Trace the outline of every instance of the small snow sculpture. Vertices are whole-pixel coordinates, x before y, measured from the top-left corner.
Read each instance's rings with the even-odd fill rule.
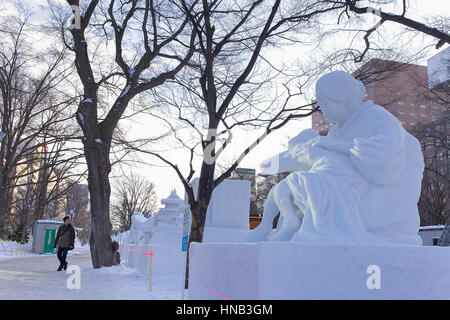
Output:
[[[138,244],[143,238],[142,226],[147,220],[142,213],[138,212],[137,212],[132,215],[131,220],[132,221],[131,226],[129,233],[129,240],[130,240],[132,244]]]
[[[262,171],[278,162],[278,172],[295,171],[271,189],[264,205],[263,220],[259,226],[247,234],[246,241],[259,241],[263,240],[282,241],[340,243],[381,243],[392,242],[414,244],[421,244],[418,230],[420,222],[417,207],[424,164],[419,142],[414,137],[404,130],[400,123],[391,113],[371,101],[361,102],[365,96],[365,86],[346,72],[336,71],[323,76],[316,82],[316,93],[318,104],[327,119],[335,124],[330,130],[327,136],[320,136],[312,129],[305,130],[289,141],[288,150],[273,158],[262,163],[261,167]],[[272,232],[272,220],[280,211],[280,218],[277,229]]]
[[[129,229],[128,243],[137,244],[145,244],[157,242],[169,242],[178,243],[181,236],[178,235],[181,231],[183,220],[184,202],[177,194],[174,188],[168,198],[160,200],[165,207],[161,208],[158,212],[147,218],[142,214],[138,212],[132,215],[132,222],[130,230]],[[160,240],[163,236],[164,240]]]

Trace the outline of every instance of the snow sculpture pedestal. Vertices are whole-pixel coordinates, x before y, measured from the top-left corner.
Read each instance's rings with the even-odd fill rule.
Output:
[[[306,244],[290,242],[262,242],[241,244],[221,243],[192,243],[190,254],[190,274],[189,299],[223,299],[205,288],[232,299],[288,299],[292,300],[313,299],[450,299],[450,249],[442,247],[371,245]],[[379,267],[379,279],[380,289],[369,289],[376,275],[373,270]]]
[[[250,181],[244,180],[225,179],[213,192],[208,208],[206,217],[203,242],[241,242],[249,230],[249,221],[250,199],[251,192],[250,189]],[[195,178],[192,183],[195,196],[197,194],[199,179]],[[185,201],[187,204],[187,195],[185,195]]]

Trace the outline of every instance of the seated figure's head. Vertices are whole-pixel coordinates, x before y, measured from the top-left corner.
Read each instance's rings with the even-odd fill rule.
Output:
[[[340,71],[335,71],[324,75],[316,83],[316,97],[319,105],[325,116],[330,122],[341,123],[355,111],[358,106],[360,106],[366,92],[365,87],[360,81],[356,80],[353,76],[346,72]]]

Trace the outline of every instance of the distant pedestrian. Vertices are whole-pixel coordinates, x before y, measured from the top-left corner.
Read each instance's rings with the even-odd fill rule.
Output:
[[[75,228],[71,225],[69,215],[63,218],[64,224],[58,228],[57,233],[55,240],[54,248],[57,248],[57,256],[60,263],[59,267],[58,267],[57,271],[61,271],[62,269],[66,270],[68,264],[66,260],[68,250],[72,250],[74,248],[75,234]]]

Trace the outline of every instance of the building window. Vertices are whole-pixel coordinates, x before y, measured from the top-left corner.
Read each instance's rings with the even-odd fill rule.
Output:
[[[420,107],[421,108],[425,109],[427,107],[423,104],[421,104]]]
[[[432,115],[432,119],[430,120],[434,121],[437,120],[437,116],[436,115]]]
[[[412,107],[414,107],[416,105],[413,103],[408,104]]]
[[[420,114],[420,116],[425,118],[426,116],[426,114]]]
[[[431,105],[431,110],[439,110],[439,107],[437,105],[433,105],[432,107]]]
[[[444,158],[444,153],[442,152],[440,152],[436,154],[436,157],[438,161],[442,161]]]
[[[404,102],[402,101],[398,101],[398,105],[404,105]]]
[[[404,114],[404,112],[402,111],[398,111],[399,114]]]
[[[440,125],[436,125],[435,130],[437,131],[441,131],[442,126]]]
[[[416,124],[416,122],[410,122],[411,127],[412,126],[415,126]]]
[[[401,96],[401,92],[399,91],[397,91],[397,95],[400,96]]]
[[[436,147],[440,147],[442,144],[440,138],[437,138],[435,141],[435,145]]]
[[[410,116],[415,116],[417,114],[413,113],[409,113]]]

